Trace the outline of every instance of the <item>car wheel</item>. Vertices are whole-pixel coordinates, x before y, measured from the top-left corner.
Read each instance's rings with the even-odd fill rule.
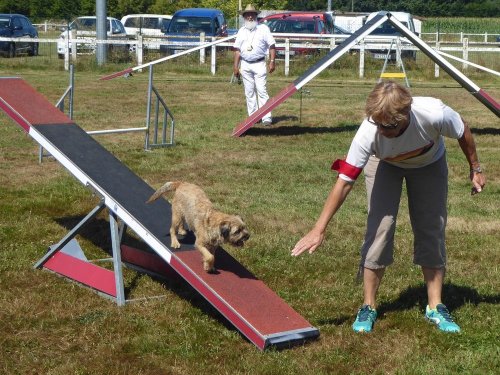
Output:
[[[29,52],[28,51],[29,56],[38,56],[38,47],[39,47],[38,43],[33,43]]]
[[[16,52],[15,45],[16,44],[12,43],[9,45],[8,56],[10,58],[14,58],[16,56]]]

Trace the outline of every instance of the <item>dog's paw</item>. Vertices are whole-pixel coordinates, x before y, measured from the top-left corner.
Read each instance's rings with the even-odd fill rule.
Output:
[[[176,239],[172,239],[171,242],[171,246],[172,248],[176,248],[177,249],[181,247],[181,246],[178,240]]]
[[[179,235],[183,237],[187,234],[187,231],[183,228],[179,228],[177,232],[178,234]]]
[[[211,259],[208,261],[203,261],[203,267],[206,272],[212,274],[217,273],[214,265],[214,261],[215,260]]]
[[[212,266],[208,264],[204,263],[203,266],[204,269],[207,273],[212,274],[216,274],[217,272],[214,266]]]

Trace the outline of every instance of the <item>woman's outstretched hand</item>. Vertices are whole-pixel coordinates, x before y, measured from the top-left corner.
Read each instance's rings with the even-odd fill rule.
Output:
[[[303,253],[303,252],[307,251],[311,254],[321,245],[324,239],[324,233],[313,228],[309,233],[300,240],[297,243],[291,252],[291,256],[297,256]]]

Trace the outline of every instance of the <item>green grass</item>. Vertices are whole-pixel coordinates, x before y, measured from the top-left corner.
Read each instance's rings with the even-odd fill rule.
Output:
[[[165,67],[155,72],[155,85],[176,117],[176,147],[144,152],[142,134],[100,136],[96,139],[154,188],[167,180],[181,178],[201,185],[219,209],[242,214],[253,234],[245,249],[225,248],[322,332],[319,340],[287,350],[260,352],[229,325],[200,297],[182,282],[160,282],[126,269],[125,276],[130,298],[161,295],[165,298],[134,302],[121,308],[90,291],[49,272],[31,269],[47,248],[67,233],[64,223],[89,212],[98,201],[54,160],[37,164],[37,145],[3,114],[0,119],[0,373],[7,374],[341,374],[451,374],[497,374],[500,370],[498,335],[500,327],[498,309],[499,298],[498,245],[500,241],[498,205],[500,193],[500,124],[498,118],[458,85],[446,78],[413,81],[413,94],[437,96],[461,112],[473,128],[488,182],[485,192],[473,197],[469,195],[468,167],[456,141],[447,141],[450,175],[448,248],[449,264],[444,298],[464,332],[456,336],[443,335],[424,321],[423,311],[426,301],[420,270],[411,264],[412,238],[407,205],[403,199],[397,231],[395,264],[389,268],[380,291],[379,302],[382,315],[372,335],[355,335],[350,327],[362,299],[362,286],[354,282],[366,216],[365,197],[362,178],[330,226],[324,246],[312,255],[293,258],[288,254],[295,243],[313,224],[336,177],[329,169],[332,161],[345,155],[363,113],[364,101],[376,79],[339,78],[334,70],[310,82],[300,110],[300,94],[294,95],[273,112],[277,122],[272,128],[253,127],[244,138],[231,138],[231,131],[246,115],[242,86],[228,84],[227,73],[212,77],[206,72],[171,72]],[[143,126],[145,119],[147,72],[128,78],[103,82],[97,81],[103,70],[76,71],[75,121],[86,130]],[[19,75],[55,103],[67,86],[67,72],[2,67],[2,75]],[[103,257],[103,253],[93,241],[100,240],[97,226],[78,239],[89,257]],[[500,98],[500,80],[480,75],[477,83],[495,98]],[[270,77],[269,90],[274,95],[293,80],[277,74]]]

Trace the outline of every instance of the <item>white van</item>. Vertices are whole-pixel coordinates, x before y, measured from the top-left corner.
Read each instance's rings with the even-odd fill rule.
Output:
[[[125,28],[127,35],[131,38],[135,38],[138,34],[146,36],[162,36],[167,29],[172,16],[170,15],[144,14],[130,14],[122,17],[121,21]]]
[[[402,12],[390,12],[392,16],[400,22],[412,32],[418,36],[421,31],[421,22],[413,18],[413,17],[410,13]],[[401,36],[401,34],[388,20],[371,32],[367,39],[374,38],[386,39]],[[383,50],[370,50],[372,57],[378,59],[385,59],[387,55],[387,49]],[[407,58],[416,59],[416,51],[406,50],[401,50],[401,58]],[[366,20],[366,23],[376,16],[380,12],[374,12],[369,14]],[[394,48],[390,55],[390,61],[396,61],[396,52]],[[408,40],[402,45],[412,45]]]

